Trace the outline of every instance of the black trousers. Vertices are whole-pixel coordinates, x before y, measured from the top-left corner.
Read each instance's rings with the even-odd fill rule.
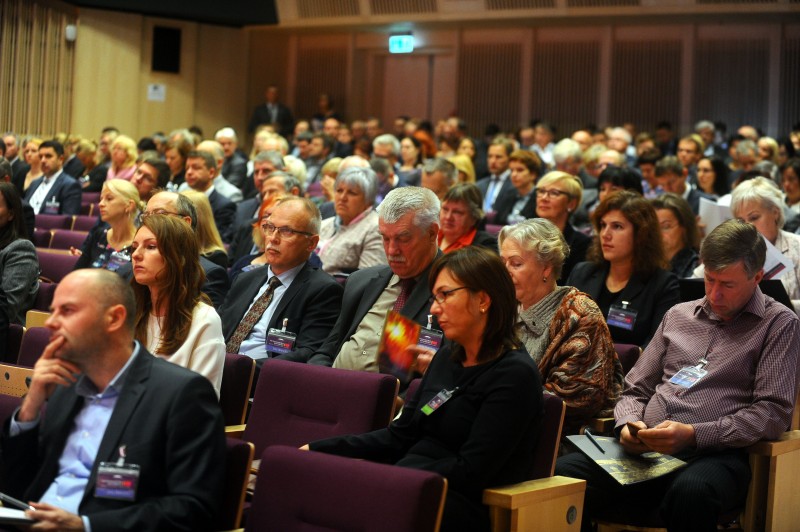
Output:
[[[588,531],[593,529],[592,524],[593,519],[602,519],[634,526],[648,526],[665,527],[671,531],[713,531],[717,529],[717,522],[721,514],[743,507],[751,477],[748,455],[745,450],[737,449],[712,453],[678,457],[688,462],[687,466],[668,475],[638,484],[622,486],[596,464],[581,453],[577,452],[558,458],[554,474],[587,480],[582,530]]]

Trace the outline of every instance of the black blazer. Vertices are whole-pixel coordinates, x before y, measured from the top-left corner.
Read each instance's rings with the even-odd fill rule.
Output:
[[[247,178],[247,158],[240,153],[235,151],[232,156],[225,159],[220,173],[227,181],[238,188],[241,188],[244,182]]]
[[[357,271],[348,277],[343,295],[341,311],[333,328],[319,349],[310,359],[308,363],[331,366],[342,346],[356,331],[361,322],[388,284],[393,274],[389,266],[379,265]],[[419,278],[400,313],[410,318],[426,327],[431,303],[431,293],[428,287],[428,277],[433,260],[419,276]],[[438,323],[434,317],[432,326],[438,329]]]
[[[270,320],[269,327],[280,329],[284,318],[288,319],[287,330],[298,335],[293,353],[269,356],[300,362],[307,362],[329,334],[340,312],[342,301],[343,287],[328,274],[310,266],[307,262],[281,298]],[[268,279],[269,267],[263,267],[238,275],[220,311],[225,339],[229,340],[244,317],[259,290]]]
[[[592,242],[592,238],[574,229],[572,225],[567,223],[563,232],[563,235],[570,249],[570,252],[562,268],[562,274],[557,284],[564,285],[574,267],[579,263],[585,261],[586,256],[588,249]]]
[[[205,377],[159,358],[141,348],[130,367],[100,445],[84,495],[79,507],[79,514],[88,516],[93,530],[208,530],[212,528],[224,485],[225,442],[223,420],[214,389]],[[2,442],[4,491],[23,500],[38,501],[58,474],[59,461],[76,416],[85,403],[72,386],[59,386],[48,402],[46,416],[36,428],[13,437],[9,436],[6,422]],[[101,461],[116,462],[121,444],[126,446],[126,462],[140,466],[140,476],[135,501],[131,502],[94,497],[97,469]]]
[[[85,167],[81,161],[75,156],[71,156],[65,163],[63,167],[63,171],[67,174],[76,177],[80,177],[84,175]]]
[[[281,136],[286,137],[292,135],[294,126],[294,118],[290,109],[282,103],[277,103],[276,123],[278,124],[278,132]],[[263,125],[272,124],[271,116],[267,104],[265,103],[255,108],[251,117],[248,128],[249,133],[254,133],[258,126]]]
[[[214,189],[208,197],[212,210],[215,223],[223,241],[227,243],[231,241],[234,230],[234,221],[236,214],[236,204],[215,190]]]
[[[512,213],[514,205],[520,197],[517,189],[513,187],[499,194],[494,204],[494,208],[495,214],[492,223],[499,225],[504,225],[508,224],[508,216]],[[519,214],[523,216],[527,219],[536,217],[536,195],[532,193],[527,202]]]
[[[618,304],[622,301],[628,301],[628,308],[637,312],[635,324],[632,332],[609,324],[609,329],[615,343],[633,344],[642,347],[646,346],[660,324],[665,312],[680,301],[680,292],[677,278],[673,273],[659,269],[647,281],[634,274],[613,303]],[[599,297],[609,270],[608,262],[600,266],[590,262],[582,262],[575,266],[566,284],[575,287],[591,296],[598,305],[607,319],[609,307],[599,306]]]
[[[59,207],[58,214],[76,215],[80,214],[81,208],[81,200],[82,190],[80,185],[74,178],[63,172],[62,172],[55,181],[45,197],[40,210],[41,215],[45,213],[46,204],[54,199],[59,203]],[[43,183],[44,177],[40,177],[33,181],[24,196],[24,200],[29,202],[37,189]]]
[[[471,244],[471,245],[485,248],[490,250],[498,254],[498,245],[497,238],[491,234],[484,231],[478,230],[475,235]]]

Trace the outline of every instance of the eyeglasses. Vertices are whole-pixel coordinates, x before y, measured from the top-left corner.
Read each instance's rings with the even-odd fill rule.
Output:
[[[550,197],[556,199],[560,198],[563,196],[571,196],[569,193],[555,189],[548,189],[536,188],[535,191],[537,196],[542,198],[546,197]]]
[[[170,216],[183,217],[183,215],[174,212],[170,212],[163,209],[156,209],[158,210],[141,212],[136,219],[138,225],[141,225],[142,221],[146,218],[155,215],[165,215]]]
[[[448,290],[444,290],[432,295],[429,302],[433,303],[435,301],[440,304],[444,304],[449,296],[455,292],[466,288],[468,287],[458,287]]]
[[[296,230],[286,226],[281,227],[277,227],[273,224],[269,222],[261,223],[261,228],[266,234],[270,235],[277,231],[282,238],[289,238],[296,234],[303,235],[309,237],[314,236],[312,233]]]

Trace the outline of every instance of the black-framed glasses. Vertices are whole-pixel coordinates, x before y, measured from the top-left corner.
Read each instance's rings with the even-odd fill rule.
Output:
[[[279,235],[283,238],[289,238],[296,234],[303,235],[308,237],[315,236],[311,233],[297,230],[291,228],[287,226],[278,227],[273,224],[269,222],[265,222],[261,224],[261,228],[266,234],[270,235],[277,231]]]
[[[555,189],[545,189],[536,187],[535,192],[538,197],[551,197],[555,199],[561,198],[563,196],[572,196],[567,192],[562,191]]]
[[[434,293],[430,299],[431,304],[435,301],[440,304],[444,304],[449,296],[455,292],[460,290],[468,288],[463,286],[462,287],[458,287],[448,290],[442,290],[435,294]]]
[[[138,215],[136,219],[137,225],[141,225],[142,221],[146,218],[153,215],[161,215],[174,216],[183,218],[183,215],[179,214],[179,213],[167,211],[163,209],[159,209],[152,211],[146,211],[142,212]]]

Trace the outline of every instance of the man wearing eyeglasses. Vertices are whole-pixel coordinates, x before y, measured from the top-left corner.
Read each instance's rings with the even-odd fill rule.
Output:
[[[379,227],[388,264],[363,269],[351,274],[346,283],[339,317],[330,334],[308,363],[332,366],[338,368],[378,372],[377,351],[387,313],[393,309],[425,326],[428,326],[431,292],[427,283],[431,265],[438,253],[438,242],[440,201],[431,190],[419,187],[403,187],[391,190],[378,208]],[[435,320],[431,327],[437,328]]]
[[[258,369],[266,358],[278,358],[305,363],[320,346],[332,328],[340,311],[343,289],[331,276],[311,266],[307,261],[319,242],[320,215],[316,206],[308,199],[291,196],[283,198],[261,222],[269,265],[239,274],[220,311],[228,352],[241,353],[256,359]]]

